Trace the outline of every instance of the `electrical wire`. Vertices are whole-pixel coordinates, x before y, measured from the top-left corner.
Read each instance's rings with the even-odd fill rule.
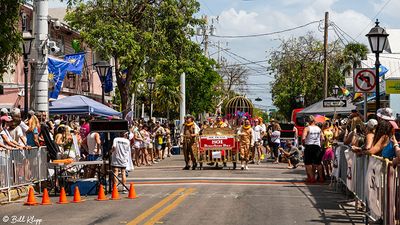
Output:
[[[313,24],[318,23],[319,23],[324,20],[316,20],[318,21],[313,21],[306,24],[295,27],[282,30],[273,32],[257,34],[245,35],[212,35],[213,37],[224,38],[251,38],[255,37],[268,36],[283,33],[306,27]]]
[[[387,0],[387,1],[377,13],[372,19],[360,33],[359,33],[355,39],[358,39],[360,36],[361,35],[364,33],[367,28],[371,26],[371,24],[372,24],[376,21],[374,21],[377,17],[383,10],[391,1],[392,0]]]

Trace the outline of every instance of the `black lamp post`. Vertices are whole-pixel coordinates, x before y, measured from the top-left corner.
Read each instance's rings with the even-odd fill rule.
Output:
[[[376,90],[375,94],[376,102],[376,112],[380,107],[380,100],[379,71],[380,64],[379,59],[379,54],[382,53],[386,45],[388,35],[385,30],[385,29],[379,26],[379,22],[377,18],[375,27],[373,27],[367,35],[371,49],[372,52],[375,53],[376,61],[375,60],[376,80],[375,79],[376,86]]]
[[[151,77],[147,79],[146,82],[148,86],[150,98],[150,115],[149,113],[150,117],[150,121],[152,117],[152,93],[155,85],[155,81],[153,77]]]
[[[335,98],[337,98],[339,90],[339,88],[336,84],[333,89],[333,94]]]
[[[105,104],[104,87],[105,89],[105,79],[107,75],[108,71],[111,67],[109,63],[106,61],[100,61],[95,64],[97,72],[100,78],[102,87],[102,104]]]
[[[28,84],[29,60],[29,56],[31,52],[32,43],[34,39],[34,38],[31,33],[26,30],[26,27],[23,27],[23,34],[22,32],[23,40],[22,48],[23,52],[24,72],[24,117],[26,118],[28,114],[28,88]]]

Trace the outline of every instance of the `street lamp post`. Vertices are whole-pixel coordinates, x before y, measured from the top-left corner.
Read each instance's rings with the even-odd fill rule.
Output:
[[[339,88],[336,84],[333,88],[333,94],[335,98],[336,100],[338,95],[339,89]],[[336,105],[334,105],[334,110],[333,121],[335,120],[336,114]]]
[[[105,104],[104,87],[105,89],[105,79],[107,75],[109,69],[111,69],[111,68],[110,64],[106,61],[100,61],[95,64],[97,72],[99,76],[101,81],[102,91],[102,104]]]
[[[152,93],[155,85],[155,81],[153,77],[151,77],[147,79],[146,82],[147,83],[150,94],[149,93],[150,97],[150,111],[149,116],[151,117],[149,118],[151,121],[152,115]]]
[[[380,107],[380,98],[379,71],[380,64],[379,59],[379,54],[382,53],[386,45],[388,35],[385,30],[385,29],[379,26],[379,22],[377,18],[375,27],[373,27],[367,35],[371,49],[372,52],[375,53],[376,60],[375,63],[375,71],[376,69],[375,81],[376,87],[375,94],[376,102],[375,100],[376,106],[376,112]]]
[[[28,107],[29,109],[28,102],[28,84],[29,60],[29,56],[31,51],[32,43],[34,39],[34,38],[31,33],[26,30],[26,27],[23,27],[23,35],[22,33],[23,39],[23,43],[22,48],[23,52],[24,72],[24,116],[26,119],[28,112]]]

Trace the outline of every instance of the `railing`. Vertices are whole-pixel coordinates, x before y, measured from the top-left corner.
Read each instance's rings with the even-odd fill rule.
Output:
[[[46,147],[41,147],[39,148],[34,148],[31,150],[8,150],[0,151],[0,191],[8,191],[9,201],[11,200],[10,191],[13,188],[33,184],[47,179],[48,175],[47,156],[47,151]]]
[[[334,169],[333,174],[336,178],[336,185],[345,185],[348,191],[352,192],[359,202],[360,201],[366,208],[366,219],[382,220],[383,224],[390,224],[388,225],[400,224],[400,168],[394,169],[388,160],[376,156],[358,155],[351,151],[350,147],[343,145],[337,145],[335,153],[335,159],[337,167]]]

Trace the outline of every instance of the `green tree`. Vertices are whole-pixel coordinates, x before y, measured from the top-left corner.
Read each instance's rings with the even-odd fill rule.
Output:
[[[200,50],[200,46],[189,39],[194,33],[193,27],[203,22],[193,17],[199,10],[199,3],[194,0],[149,0],[127,1],[101,0],[93,1],[89,0],[77,5],[75,9],[69,12],[66,18],[72,27],[80,31],[83,40],[97,52],[102,54],[104,58],[114,58],[116,65],[116,78],[121,99],[122,110],[126,110],[129,99],[137,83],[144,82],[149,76],[156,77],[157,83],[166,83],[167,87],[156,85],[156,97],[170,100],[173,105],[178,99],[176,93],[171,95],[168,91],[175,90],[179,81],[179,75],[183,72],[187,72],[189,78],[194,74],[193,70],[207,72],[212,69],[209,60],[198,54]],[[127,69],[128,73],[123,78],[121,69]],[[203,77],[203,81],[207,78]]]
[[[366,45],[359,43],[350,43],[345,46],[343,54],[344,54],[344,59],[346,63],[343,72],[344,74],[349,73],[355,69],[356,68],[361,66],[361,60],[366,59],[368,52],[368,48]]]
[[[18,24],[20,16],[20,9],[21,5],[24,1],[20,0],[16,0],[12,1],[8,0],[0,0],[0,18],[2,18],[0,21],[0,77],[0,81],[2,81],[2,77],[5,72],[10,69],[13,64],[16,63],[20,56],[22,51],[20,44],[22,41],[22,36],[20,31],[18,28]]]
[[[296,38],[291,38],[287,40],[283,40],[279,48],[271,52],[269,62],[271,71],[274,75],[275,79],[272,83],[272,95],[274,105],[278,107],[280,112],[288,119],[290,119],[291,113],[294,108],[300,107],[300,104],[296,102],[296,97],[303,93],[305,100],[305,106],[310,105],[322,99],[323,99],[323,43],[315,38],[310,32],[309,34]],[[328,91],[331,92],[333,87],[337,85],[341,86],[344,82],[344,76],[342,75],[345,59],[343,55],[343,46],[336,41],[329,44],[328,51]]]

